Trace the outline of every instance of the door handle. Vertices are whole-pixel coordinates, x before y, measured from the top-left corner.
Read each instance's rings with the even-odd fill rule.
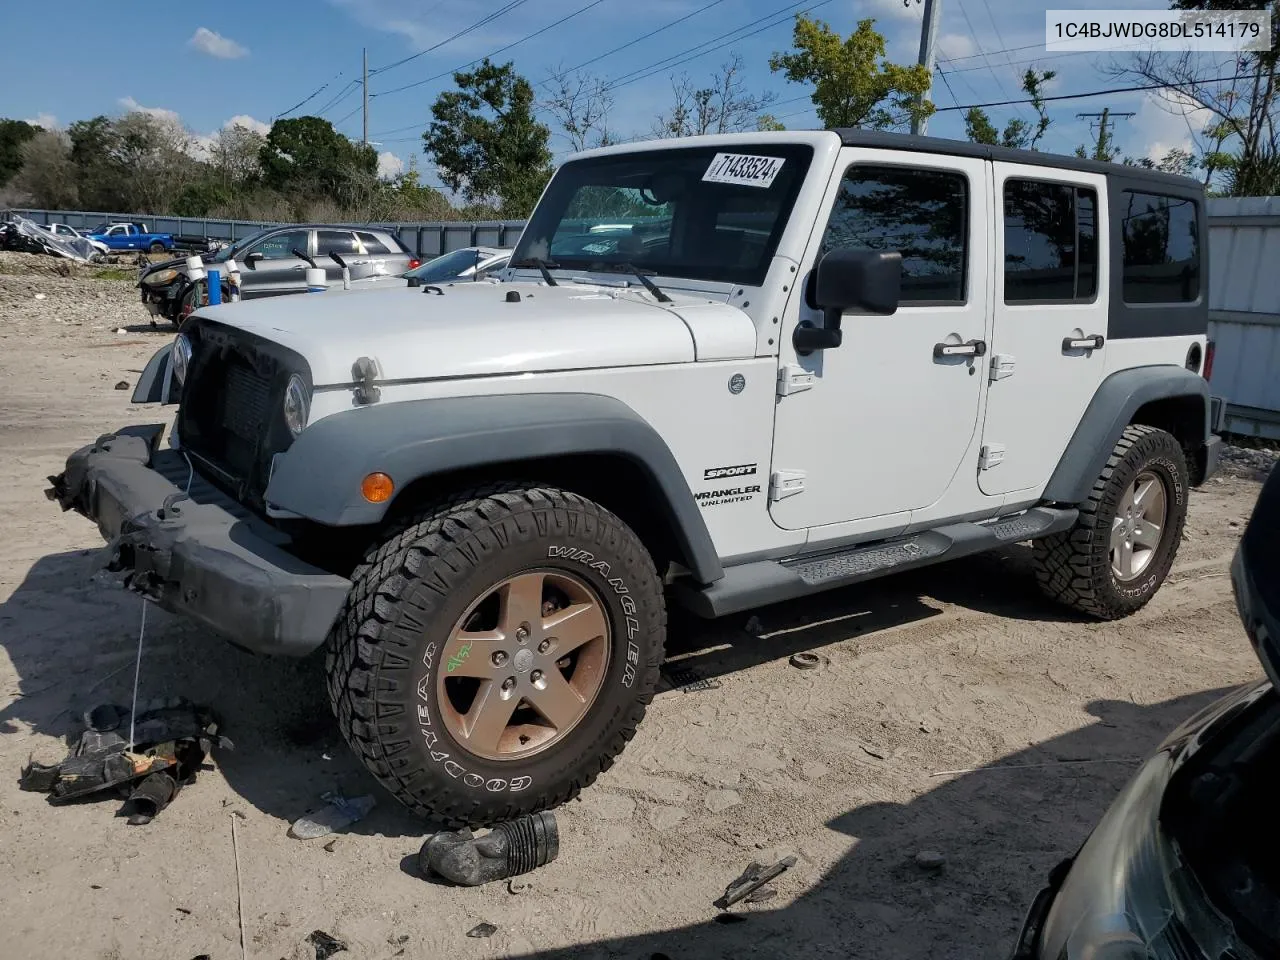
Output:
[[[984,356],[988,345],[982,340],[970,340],[961,344],[935,343],[933,350],[933,358],[938,359],[960,356]]]
[[[290,268],[294,272],[301,272],[306,271],[307,267],[303,265],[297,265]]]
[[[1061,349],[1065,352],[1072,350],[1092,350],[1101,349],[1105,343],[1105,338],[1101,335],[1093,335],[1083,338],[1064,338]]]

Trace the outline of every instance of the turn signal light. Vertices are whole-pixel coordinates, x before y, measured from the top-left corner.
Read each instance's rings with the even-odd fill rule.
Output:
[[[408,269],[414,269],[421,265],[421,261],[416,258],[411,258],[408,263]]]
[[[361,492],[365,499],[372,503],[384,503],[390,499],[394,490],[394,483],[388,475],[380,472],[374,472],[364,478],[361,485]]]

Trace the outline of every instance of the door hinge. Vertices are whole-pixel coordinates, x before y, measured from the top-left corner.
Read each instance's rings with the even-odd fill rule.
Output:
[[[771,473],[769,485],[769,497],[771,501],[777,501],[804,491],[806,472],[801,470],[778,470]]]
[[[779,368],[777,387],[777,396],[785,396],[811,389],[815,382],[815,374],[796,364],[785,364]]]
[[[979,464],[980,471],[988,470],[999,464],[1004,460],[1006,449],[1005,445],[1001,444],[986,444],[981,449]]]
[[[995,354],[991,356],[990,375],[990,381],[994,382],[1012,376],[1015,369],[1015,356],[1007,354]]]

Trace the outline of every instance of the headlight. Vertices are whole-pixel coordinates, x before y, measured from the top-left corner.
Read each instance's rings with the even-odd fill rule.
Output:
[[[180,385],[184,383],[192,355],[191,343],[185,334],[178,334],[173,343],[170,353],[172,371],[177,381]]]
[[[1145,764],[1122,792],[1079,853],[1047,915],[1040,943],[1044,960],[1143,960],[1184,955],[1169,951],[1177,922],[1170,879],[1180,873],[1176,855],[1157,824],[1161,801],[1173,766],[1169,753],[1160,753]]]
[[[309,392],[301,377],[295,374],[290,377],[285,393],[283,405],[284,418],[287,426],[293,436],[297,437],[306,426],[309,414]]]
[[[179,276],[179,271],[172,268],[167,268],[147,275],[143,278],[142,283],[149,286],[161,286],[169,284]]]

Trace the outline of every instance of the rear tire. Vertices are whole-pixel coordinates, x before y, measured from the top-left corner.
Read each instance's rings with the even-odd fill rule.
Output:
[[[508,484],[463,492],[405,522],[368,553],[355,571],[347,606],[330,634],[326,657],[329,696],[345,739],[379,781],[415,814],[480,827],[571,800],[610,765],[631,738],[653,696],[662,662],[666,619],[662,587],[651,558],[635,534],[612,513],[576,494],[546,487]]]
[[[1079,505],[1079,517],[1072,529],[1040,539],[1033,544],[1037,580],[1042,590],[1051,598],[1084,613],[1107,621],[1125,617],[1146,605],[1162,585],[1175,558],[1181,540],[1187,512],[1188,469],[1182,447],[1170,433],[1148,426],[1127,426],[1085,502]]]

